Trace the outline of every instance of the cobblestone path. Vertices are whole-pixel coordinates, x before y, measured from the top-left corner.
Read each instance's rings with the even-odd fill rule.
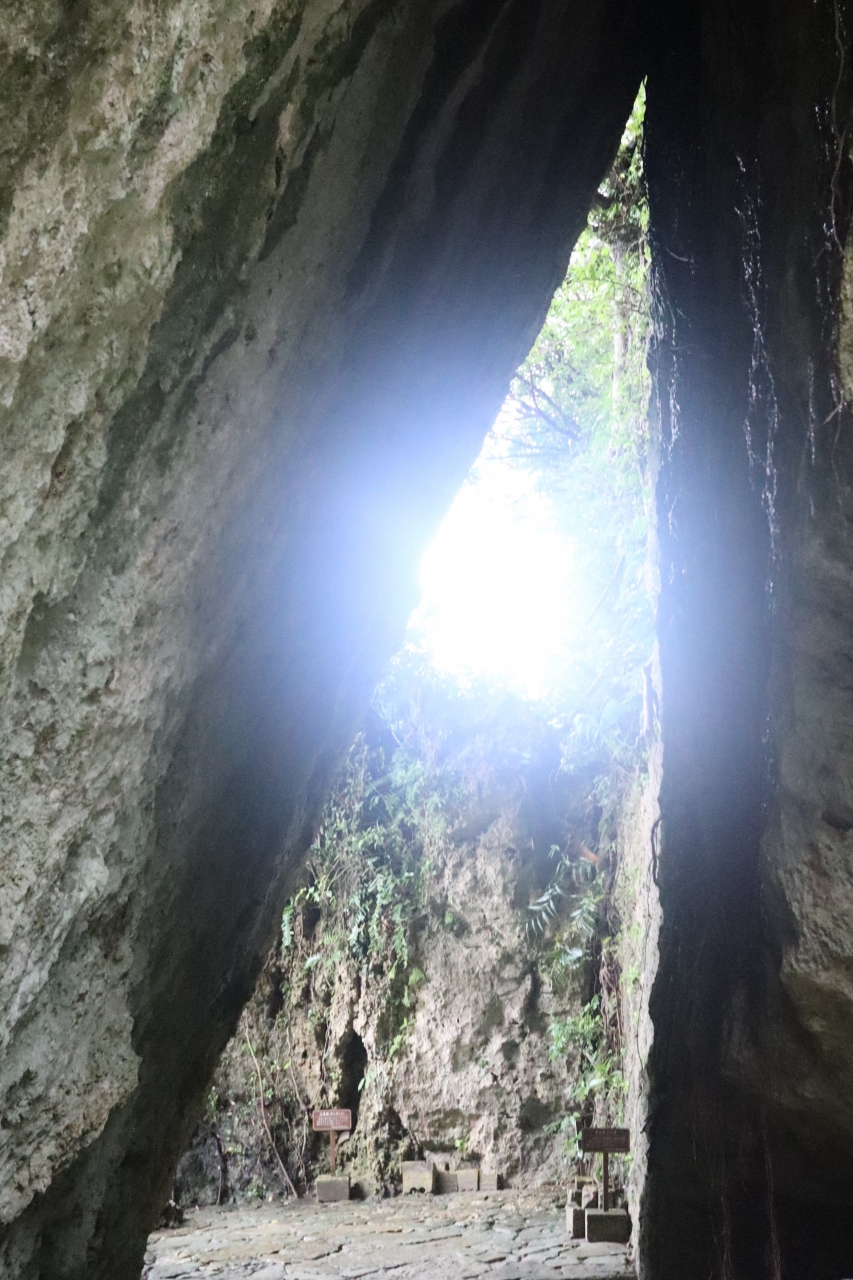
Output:
[[[573,1241],[567,1237],[564,1208],[554,1193],[509,1191],[428,1197],[409,1196],[381,1201],[318,1205],[308,1200],[275,1206],[196,1211],[180,1226],[151,1236],[143,1275],[149,1280],[178,1280],[217,1277],[221,1280],[364,1280],[480,1280],[633,1280],[634,1274],[623,1246]]]

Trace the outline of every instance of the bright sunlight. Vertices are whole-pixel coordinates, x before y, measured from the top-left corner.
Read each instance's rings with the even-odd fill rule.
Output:
[[[575,611],[573,584],[575,565],[574,542],[558,530],[551,504],[530,474],[508,465],[489,438],[471,479],[464,485],[423,560],[421,570],[422,602],[412,620],[411,632],[418,634],[437,669],[463,682],[478,677],[532,699],[542,697],[551,680]]]
[[[640,693],[642,668],[653,648],[653,629],[647,546],[651,497],[648,463],[648,386],[647,215],[639,147],[644,99],[640,95],[609,173],[534,347],[516,374],[505,405],[479,459],[422,563],[423,598],[410,627],[409,644],[424,650],[436,668],[464,684],[480,680],[524,697],[573,707],[597,733],[619,719]]]

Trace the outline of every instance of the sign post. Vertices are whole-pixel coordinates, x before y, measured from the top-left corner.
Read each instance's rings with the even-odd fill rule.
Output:
[[[350,1109],[325,1109],[314,1111],[312,1117],[312,1126],[315,1131],[323,1131],[328,1132],[330,1141],[330,1166],[333,1175],[336,1171],[337,1133],[349,1133],[352,1129],[352,1114]]]
[[[585,1152],[601,1152],[603,1156],[603,1202],[601,1207],[605,1212],[608,1208],[609,1192],[609,1171],[608,1158],[610,1153],[628,1153],[630,1149],[630,1130],[622,1128],[604,1128],[588,1127],[581,1130],[581,1149]]]

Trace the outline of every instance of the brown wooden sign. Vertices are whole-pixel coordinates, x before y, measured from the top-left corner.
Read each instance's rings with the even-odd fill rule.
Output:
[[[630,1152],[630,1130],[622,1128],[602,1128],[588,1127],[581,1130],[580,1136],[581,1142],[581,1147],[584,1152],[625,1153]]]
[[[622,1128],[588,1127],[580,1131],[581,1150],[592,1153],[598,1152],[603,1153],[603,1179],[601,1207],[606,1211],[609,1207],[609,1179],[608,1156],[613,1153],[627,1153],[630,1149],[630,1130]]]
[[[337,1133],[342,1132],[349,1133],[352,1129],[352,1114],[350,1109],[339,1108],[314,1110],[312,1116],[312,1125],[314,1130],[328,1132],[330,1143],[330,1165],[332,1173],[336,1173],[337,1149]]]
[[[352,1114],[350,1109],[325,1109],[325,1110],[313,1110],[312,1123],[314,1131],[341,1132],[348,1132],[352,1130]]]

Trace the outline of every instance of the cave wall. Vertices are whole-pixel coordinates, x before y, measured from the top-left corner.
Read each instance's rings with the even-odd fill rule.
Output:
[[[580,1011],[584,985],[557,994],[542,971],[537,949],[526,932],[529,901],[545,891],[552,869],[548,845],[565,841],[566,825],[547,777],[526,775],[527,796],[519,785],[483,797],[497,815],[476,835],[476,817],[448,843],[435,880],[439,900],[447,902],[453,924],[426,941],[422,964],[427,981],[418,991],[410,1035],[388,1081],[387,1094],[418,1148],[442,1168],[476,1164],[501,1176],[504,1186],[531,1186],[564,1181],[569,1165],[565,1137],[553,1129],[564,1118],[577,1063],[569,1056],[551,1061],[550,1017]]]
[[[663,442],[658,499],[663,758],[659,876],[662,911],[659,970],[650,1003],[656,1036],[650,1063],[649,1152],[641,1237],[642,1273],[657,1280],[696,1277],[838,1280],[853,1269],[851,1058],[853,1043],[850,808],[851,716],[849,662],[851,627],[851,424],[837,357],[843,254],[850,214],[850,6],[845,4],[730,5],[713,0],[688,12],[667,9],[668,37],[650,66],[646,151],[656,280],[656,337],[653,361]]]
[[[513,1187],[565,1182],[571,1160],[565,1136],[554,1129],[565,1116],[577,1065],[572,1055],[551,1061],[550,1016],[580,1012],[588,975],[580,975],[574,989],[555,993],[542,970],[536,936],[529,933],[529,902],[543,893],[554,871],[551,844],[565,845],[569,830],[567,814],[579,787],[554,787],[552,757],[544,768],[480,769],[477,781],[454,808],[452,824],[429,844],[426,900],[409,943],[409,971],[418,970],[404,1009],[393,1009],[391,990],[371,972],[375,960],[340,959],[325,1000],[318,998],[302,970],[303,955],[278,952],[266,964],[242,1025],[217,1064],[210,1103],[176,1175],[175,1199],[183,1208],[224,1199],[245,1202],[282,1195],[282,1179],[258,1115],[258,1074],[245,1043],[250,1037],[269,1096],[265,1110],[276,1143],[301,1194],[328,1168],[328,1139],[310,1132],[310,1110],[324,1106],[350,1106],[356,1119],[354,1133],[339,1147],[340,1166],[350,1173],[356,1195],[400,1192],[400,1160],[426,1158],[442,1169],[477,1165],[500,1174]],[[320,919],[311,931],[313,954],[337,947]],[[360,1082],[352,1077],[353,1044],[363,1051]],[[355,910],[348,927],[358,928]]]
[[[625,1082],[624,1121],[630,1132],[630,1159],[625,1180],[625,1197],[634,1226],[630,1248],[635,1262],[639,1261],[640,1220],[643,1209],[649,1142],[649,1067],[654,1039],[654,1028],[650,1014],[651,995],[658,972],[661,908],[658,881],[657,853],[660,840],[660,796],[662,761],[662,745],[657,724],[647,744],[646,762],[631,786],[624,789],[615,824],[618,858],[611,894],[614,918],[619,926],[615,949],[619,970],[619,1002],[622,1050],[622,1070]],[[656,682],[659,678],[656,661],[652,667]]]
[[[333,768],[412,601],[415,557],[451,498],[560,279],[598,177],[610,159],[642,74],[637,4],[624,0],[566,4],[551,0],[170,0],[77,4],[19,2],[0,17],[0,201],[2,483],[2,907],[0,911],[0,1272],[13,1277],[133,1277],[209,1074],[250,990]]]

